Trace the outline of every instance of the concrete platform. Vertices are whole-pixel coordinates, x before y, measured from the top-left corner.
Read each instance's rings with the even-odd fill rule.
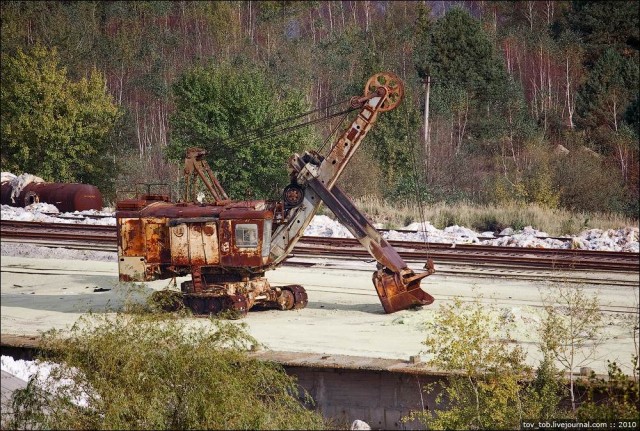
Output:
[[[535,327],[541,316],[540,290],[549,284],[542,279],[522,280],[512,278],[435,273],[422,282],[422,288],[437,298],[435,303],[418,310],[407,310],[388,315],[384,313],[371,281],[374,264],[361,262],[356,270],[323,266],[321,262],[312,267],[281,267],[267,275],[273,285],[300,284],[307,289],[309,300],[308,308],[294,311],[253,311],[238,323],[246,324],[249,333],[264,345],[264,350],[317,357],[336,355],[392,360],[406,364],[410,357],[429,358],[424,354],[425,324],[433,319],[440,305],[449,302],[455,297],[470,300],[482,295],[482,301],[495,308],[495,312],[506,313],[513,317],[515,328],[511,335],[527,350],[529,364],[536,366],[540,358]],[[123,285],[118,282],[117,263],[107,262],[22,258],[2,256],[1,301],[2,335],[35,336],[51,328],[62,329],[71,326],[83,313],[116,311],[132,293],[130,284]],[[598,293],[607,315],[606,333],[608,340],[601,345],[596,358],[587,365],[598,372],[606,373],[606,359],[614,360],[621,364],[629,363],[634,347],[628,321],[630,317],[637,319],[637,285],[585,285],[586,293]],[[161,280],[137,286],[138,292],[143,294],[164,288],[169,281]],[[207,320],[193,318],[194,324],[205,324]]]
[[[540,358],[535,327],[541,317],[540,291],[553,282],[575,283],[575,274],[559,272],[540,273],[536,271],[470,271],[445,268],[425,280],[421,286],[436,298],[434,305],[388,315],[384,313],[371,281],[374,264],[361,261],[329,261],[318,259],[313,267],[285,266],[266,274],[274,285],[301,284],[307,289],[309,300],[308,308],[294,311],[253,311],[236,324],[245,324],[249,333],[262,344],[263,348],[249,354],[261,359],[279,362],[310,393],[323,415],[345,425],[356,419],[366,420],[374,429],[414,429],[416,424],[404,424],[400,419],[412,409],[422,409],[434,402],[419,389],[425,384],[437,382],[444,378],[443,374],[426,366],[422,342],[426,336],[425,324],[433,319],[442,304],[449,303],[455,296],[467,301],[482,295],[482,301],[498,313],[511,315],[515,328],[512,334],[527,352],[527,361],[535,367]],[[38,346],[39,334],[51,328],[66,329],[86,312],[109,313],[120,308],[127,297],[144,295],[165,287],[169,281],[158,281],[135,286],[118,283],[117,263],[108,262],[23,258],[2,256],[1,274],[0,341],[3,353],[25,357]],[[638,277],[634,274],[589,274],[582,284],[588,293],[598,293],[606,313],[606,342],[600,345],[595,357],[586,364],[600,374],[605,374],[607,358],[627,365],[634,350],[633,336],[628,322],[637,320]],[[4,403],[10,392],[27,383],[2,373],[2,395]],[[192,318],[193,325],[207,325],[209,320]]]

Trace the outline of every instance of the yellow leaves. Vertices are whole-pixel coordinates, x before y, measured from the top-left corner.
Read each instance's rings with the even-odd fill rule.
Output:
[[[437,396],[437,404],[428,412],[410,416],[425,423],[431,429],[512,429],[518,427],[528,392],[519,382],[528,375],[529,368],[525,364],[522,349],[509,344],[508,325],[491,306],[483,303],[477,298],[470,302],[464,302],[459,298],[455,298],[452,304],[443,304],[434,320],[427,324],[426,331],[429,335],[423,344],[427,346],[427,353],[434,355],[428,364],[451,374],[447,386]],[[447,410],[440,409],[441,403],[446,400]]]

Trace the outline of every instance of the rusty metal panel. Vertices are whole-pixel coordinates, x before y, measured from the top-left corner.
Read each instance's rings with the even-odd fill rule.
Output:
[[[151,281],[156,279],[160,276],[161,270],[160,266],[169,251],[165,248],[166,237],[163,219],[119,218],[118,223],[119,234],[118,253],[120,281]]]
[[[222,254],[221,263],[226,266],[241,267],[254,267],[261,266],[263,261],[261,252],[263,240],[263,231],[264,219],[238,219],[229,221],[225,220],[225,228],[224,237],[229,240],[230,248],[228,254]],[[223,245],[221,242],[221,252]]]
[[[186,224],[180,224],[170,228],[171,264],[177,266],[189,266],[189,241],[188,228]]]
[[[171,263],[176,266],[198,266],[219,264],[220,260],[216,223],[212,222],[206,223],[198,223],[180,224],[170,228],[171,233],[170,237],[171,245]]]
[[[120,233],[119,237],[121,241],[120,248],[120,256],[143,256],[145,247],[144,248],[145,240],[144,232],[142,228],[142,220],[139,218],[129,218],[125,219],[119,219],[119,227]]]
[[[227,265],[229,261],[229,254],[231,251],[231,244],[233,233],[231,220],[221,220],[219,236],[220,248],[221,261],[223,265]]]
[[[198,266],[215,264],[219,263],[219,259],[217,235],[215,223],[195,223],[190,225],[188,233],[189,237],[190,262],[192,266]]]
[[[118,262],[119,272],[119,280],[128,282],[133,281],[148,281],[146,277],[146,267],[144,258],[140,256],[119,256]]]
[[[249,208],[242,208],[234,207],[230,205],[225,210],[220,213],[220,218],[225,220],[230,219],[242,219],[246,220],[253,219],[273,219],[273,212],[269,210],[256,210]]]
[[[204,247],[202,231],[202,224],[198,223],[188,224],[188,235],[190,259],[190,264],[193,266],[202,266],[206,264],[206,261]]]
[[[214,264],[218,264],[220,261],[219,247],[218,240],[216,224],[214,223],[205,223],[202,229],[202,242],[204,251],[205,259],[205,263],[209,265]]]
[[[145,249],[145,255],[147,263],[162,263],[167,254],[168,248],[166,220],[162,218],[157,218],[155,219],[143,219],[144,227]]]
[[[182,218],[208,217],[209,218],[217,217],[220,212],[224,210],[224,206],[209,204],[177,203],[161,202],[157,201],[149,204],[140,210],[141,216],[146,217],[163,217],[171,219]]]

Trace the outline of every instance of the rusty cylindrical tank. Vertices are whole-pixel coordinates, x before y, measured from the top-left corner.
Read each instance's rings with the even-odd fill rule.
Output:
[[[12,188],[10,184],[5,182],[1,187],[1,200],[2,204],[20,207],[28,206],[33,203],[40,202],[48,203],[56,206],[60,212],[68,212],[90,210],[102,210],[102,196],[98,188],[92,185],[73,183],[31,183],[25,186],[14,200],[16,202],[11,202],[11,194]]]

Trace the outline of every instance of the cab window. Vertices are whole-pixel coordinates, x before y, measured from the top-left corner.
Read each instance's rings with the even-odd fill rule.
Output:
[[[258,228],[257,224],[237,224],[235,228],[236,246],[239,248],[256,248],[258,245]]]

